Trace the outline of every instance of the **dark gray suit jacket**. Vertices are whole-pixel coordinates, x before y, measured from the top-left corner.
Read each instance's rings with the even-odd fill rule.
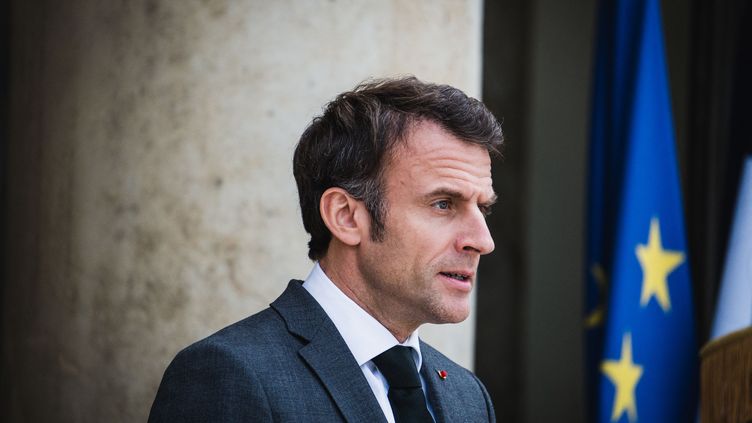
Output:
[[[286,290],[268,309],[234,324],[186,348],[177,355],[165,372],[150,413],[149,422],[342,422],[386,422],[381,409],[360,368],[334,325],[319,305],[301,285],[301,281],[291,281]],[[491,401],[483,385],[472,373],[456,364],[428,345],[421,342],[423,362],[422,375],[427,385],[427,393],[437,422],[494,422],[495,418]],[[448,376],[443,381],[438,375],[437,370],[445,370]]]

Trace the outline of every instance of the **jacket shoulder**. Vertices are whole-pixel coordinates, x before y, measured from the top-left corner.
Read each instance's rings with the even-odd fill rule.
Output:
[[[279,335],[288,332],[284,321],[277,312],[270,308],[266,308],[260,312],[230,325],[201,340],[185,348],[181,353],[192,354],[194,350],[201,350],[207,348],[216,348],[225,349],[229,352],[241,352],[247,349],[253,349],[256,354],[262,353],[266,345],[284,338]],[[258,351],[259,347],[262,351]]]
[[[288,344],[294,339],[280,335],[280,331],[286,331],[284,323],[274,310],[266,309],[261,312],[233,324],[187,347],[178,353],[166,369],[151,410],[149,422],[185,421],[266,421],[272,419],[268,398],[263,383],[259,383],[263,369],[259,367],[264,357],[280,353],[285,340]],[[295,349],[293,344],[286,349]]]

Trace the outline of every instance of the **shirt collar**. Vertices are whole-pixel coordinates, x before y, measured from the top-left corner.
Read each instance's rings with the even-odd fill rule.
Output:
[[[304,282],[303,286],[321,306],[332,321],[355,358],[359,366],[362,366],[383,352],[397,345],[410,346],[414,352],[413,356],[417,369],[421,369],[422,359],[420,349],[418,331],[414,331],[401,345],[396,338],[379,322],[356,303],[348,297],[333,283],[317,262]]]

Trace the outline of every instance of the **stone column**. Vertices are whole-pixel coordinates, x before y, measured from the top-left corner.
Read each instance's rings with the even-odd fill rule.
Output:
[[[165,366],[180,348],[264,307],[283,290],[289,278],[304,278],[310,267],[291,169],[292,150],[303,128],[331,97],[368,77],[410,72],[425,80],[454,84],[477,97],[480,83],[481,1],[193,1],[11,1],[9,122],[4,201],[5,259],[2,312],[2,421],[144,421]],[[460,326],[422,329],[425,337],[465,365],[472,366],[473,318]]]

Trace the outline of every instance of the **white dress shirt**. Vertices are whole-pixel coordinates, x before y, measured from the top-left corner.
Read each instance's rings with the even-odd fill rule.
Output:
[[[410,335],[404,343],[400,343],[384,326],[348,297],[335,285],[323,271],[317,262],[303,284],[303,288],[309,292],[320,305],[334,324],[360,367],[386,418],[389,423],[394,423],[394,417],[388,398],[388,383],[377,367],[371,360],[385,351],[397,345],[402,345],[412,348],[413,356],[417,370],[421,369],[422,359],[417,330]],[[421,383],[426,398],[426,384],[421,374]],[[433,411],[430,404],[426,401],[429,412],[433,415]]]

